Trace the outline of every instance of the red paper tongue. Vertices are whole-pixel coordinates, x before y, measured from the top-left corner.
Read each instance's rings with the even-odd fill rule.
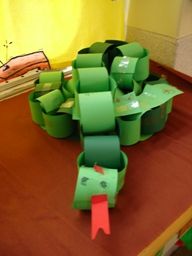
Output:
[[[109,235],[110,233],[109,213],[108,208],[108,204],[107,195],[93,195],[91,199],[92,206],[91,211],[92,209],[92,230],[91,235],[92,239],[95,239],[98,231],[101,229],[105,232],[104,233]]]

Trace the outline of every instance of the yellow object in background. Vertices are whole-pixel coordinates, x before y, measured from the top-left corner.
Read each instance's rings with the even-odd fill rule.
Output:
[[[117,0],[115,1],[109,0],[32,0],[28,1],[24,0],[0,0],[0,8],[1,12],[0,19],[0,60],[4,62],[12,57],[40,50],[43,50],[47,56],[50,62],[52,68],[59,68],[65,66],[65,64],[75,58],[78,50],[82,48],[87,47],[95,41],[103,41],[107,39],[124,39],[124,0]],[[14,43],[8,45],[8,50],[4,45],[6,41]],[[9,53],[5,53],[7,49]]]

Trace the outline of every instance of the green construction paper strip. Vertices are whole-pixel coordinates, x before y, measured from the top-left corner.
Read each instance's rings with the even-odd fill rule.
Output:
[[[140,58],[144,56],[144,49],[140,44],[136,42],[132,42],[132,43],[122,45],[117,47],[117,49],[121,52],[123,56],[127,56],[132,57]]]
[[[120,50],[121,54],[124,56],[130,57],[139,58],[136,65],[134,74],[133,78],[137,81],[141,81],[145,79],[149,76],[149,51],[141,46],[139,43],[134,42],[132,43],[131,43],[117,47],[118,50]]]
[[[41,105],[40,107],[40,102],[36,100],[35,96],[35,92],[31,92],[33,93],[30,93],[28,97],[30,109],[33,122],[34,122],[42,127],[44,126],[44,120]]]
[[[75,127],[75,123],[72,119],[71,115],[63,113],[57,114],[49,114],[43,113],[43,115],[45,122],[45,127],[48,134],[56,138],[65,138],[71,135],[74,131]]]
[[[89,47],[85,47],[87,48],[80,49],[78,52],[78,54],[90,53],[89,52]]]
[[[137,81],[142,81],[146,79],[149,75],[149,52],[148,50],[144,48],[144,56],[139,59],[137,63],[134,75],[134,79]]]
[[[83,131],[83,133],[87,134],[96,133],[103,133],[111,131],[114,131],[115,127],[115,118],[113,102],[112,96],[111,92],[96,92],[92,93],[82,93],[78,95],[79,97],[80,117],[80,121]]]
[[[115,103],[117,99],[117,102],[119,102],[122,95],[123,96],[125,94],[121,89],[117,87],[115,91],[114,98]]]
[[[118,169],[118,177],[117,192],[118,192],[122,189],[125,182],[125,180],[128,164],[128,158],[126,154],[122,151],[121,152],[120,156],[121,166],[119,171]],[[84,167],[85,163],[85,153],[83,152],[81,153],[80,153],[77,159],[77,167],[78,169],[83,165]]]
[[[173,101],[173,99],[171,99],[167,101],[166,104],[166,112],[167,114],[171,113],[172,109]]]
[[[75,70],[73,70],[72,73],[73,73],[73,77],[69,80],[66,82],[65,87],[67,91],[69,91],[73,96],[75,92],[78,84],[78,75],[76,75],[77,71]]]
[[[97,42],[93,44],[92,44],[89,49],[89,52],[92,53],[102,53],[103,55],[102,60],[103,58],[103,63],[104,63],[106,68],[109,70],[111,61],[110,58],[111,50],[113,47],[114,46],[110,43],[104,42]]]
[[[142,83],[136,82],[134,79],[133,82],[133,90],[135,93],[135,95],[138,95],[142,93],[142,87],[143,87]]]
[[[148,139],[154,135],[152,134],[141,134],[140,137],[140,141],[144,141]]]
[[[141,127],[141,123],[140,116],[138,115],[133,115],[134,117],[133,119],[132,116],[127,116],[126,119],[128,120],[123,120],[123,118],[117,118],[117,121],[119,129],[120,144],[123,145],[132,145],[140,141]],[[128,119],[129,117],[130,119],[130,120]]]
[[[122,57],[116,57],[113,62],[111,68],[111,75],[115,80],[120,88],[122,89],[126,89],[130,91],[134,90],[133,89],[133,78],[136,67],[138,60],[138,58],[124,56]]]
[[[64,80],[64,75],[62,71],[43,71],[45,72],[41,72],[39,76],[39,82],[42,83],[52,82],[55,83],[62,83]]]
[[[121,116],[125,116],[134,114],[138,114],[142,112],[142,110],[139,103],[138,98],[135,94],[136,93],[132,92],[130,93],[118,96],[116,94],[115,101],[115,116],[117,117]]]
[[[63,93],[65,99],[71,98],[75,95],[69,91],[68,91],[63,85],[61,89]]]
[[[69,98],[63,103],[62,103],[57,111],[57,113],[67,113],[72,114],[72,110],[75,102],[74,98]]]
[[[142,115],[141,120],[141,134],[150,134],[161,131],[164,127],[167,119],[166,104],[166,103],[159,106],[148,111]]]
[[[64,97],[60,90],[56,89],[44,95],[37,98],[37,99],[40,103],[41,107],[43,108],[46,113],[56,110],[64,101]]]
[[[133,74],[135,72],[136,66],[138,59],[139,58],[132,57],[122,56],[124,57],[117,56],[113,61],[111,68],[111,74],[116,73],[129,74]]]
[[[103,168],[105,174],[101,174],[95,171],[93,168],[89,167],[81,166],[79,169],[76,187],[73,206],[78,209],[90,209],[91,207],[91,197],[94,195],[99,195],[106,194],[108,197],[109,207],[115,207],[117,189],[118,175],[117,170],[113,169]]]
[[[46,94],[56,89],[61,89],[61,83],[36,83],[35,90],[35,97],[37,98]]]
[[[108,39],[104,41],[108,43],[109,43],[115,46],[119,46],[122,45],[127,44],[127,41],[112,39]]]
[[[183,233],[185,234],[180,238],[183,242],[188,250],[192,250],[192,228],[189,228],[187,232]]]
[[[78,54],[74,65],[76,69],[77,68],[81,68],[96,67],[101,67],[103,66],[102,53],[91,53],[87,54]]]
[[[126,174],[128,165],[128,158],[126,154],[122,151],[121,152],[121,168],[118,172],[118,178],[117,193],[123,188],[125,181]]]
[[[109,90],[111,91],[113,99],[115,98],[115,96],[117,88],[117,84],[115,80],[110,76],[109,77]]]
[[[120,157],[120,145],[118,136],[114,135],[110,135],[102,136],[97,135],[95,136],[85,136],[84,139],[84,145],[85,165],[91,167],[95,164],[103,167],[115,169],[119,169],[121,164]]]
[[[43,83],[37,83],[35,87],[35,92],[47,92],[52,90],[59,89],[61,85],[61,83],[59,82],[47,82]]]
[[[89,51],[91,53],[104,53],[111,45],[112,47],[112,44],[104,42],[98,42],[94,43],[90,46]]]
[[[79,101],[79,97],[77,92],[75,92],[75,100],[74,105],[72,111],[72,116],[73,120],[80,120],[80,112]]]
[[[151,109],[159,106],[163,104],[174,97],[174,96],[178,95],[182,93],[183,92],[177,89],[177,88],[165,83],[161,83],[161,84],[152,85],[146,84],[144,89],[142,93],[136,98],[138,99],[143,113]]]
[[[107,70],[105,67],[97,67],[95,68],[84,68],[78,69],[79,81],[79,92],[81,93],[96,92],[109,91],[109,78]]]

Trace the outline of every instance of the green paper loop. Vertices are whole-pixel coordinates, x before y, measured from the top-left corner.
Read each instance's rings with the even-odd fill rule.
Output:
[[[131,91],[133,90],[133,78],[137,63],[138,59],[138,58],[124,56],[122,57],[116,57],[113,62],[111,68],[111,74],[117,83],[119,87],[119,88],[124,89]]]
[[[141,134],[152,134],[156,132],[158,132],[164,128],[167,118],[166,103],[159,106],[148,111],[142,115],[141,120]]]
[[[133,79],[137,81],[141,81],[146,79],[148,77],[149,73],[149,51],[141,46],[139,43],[135,42],[134,42],[132,43],[131,43],[117,47],[117,48],[120,52],[122,56],[132,57],[137,58],[139,58],[136,65],[134,74]]]
[[[134,80],[138,81],[142,81],[146,79],[149,75],[149,52],[148,50],[144,48],[144,53],[143,57],[139,58],[138,62],[137,63],[134,75]]]
[[[36,97],[39,97],[51,91],[56,89],[60,89],[61,85],[61,83],[59,82],[50,82],[42,83],[38,83],[38,79],[36,83],[35,81],[35,93]]]
[[[140,116],[138,115],[129,115],[131,116],[126,116],[126,120],[122,118],[117,118],[117,121],[119,129],[120,143],[122,145],[132,145],[136,143],[140,140],[141,128],[141,123]]]
[[[105,174],[101,174],[97,172],[92,168],[90,167],[80,166],[79,169],[76,187],[73,206],[78,209],[90,209],[91,207],[91,197],[94,195],[99,195],[106,194],[108,197],[109,207],[115,207],[117,189],[117,185],[118,177],[117,170],[113,169],[103,168]]]
[[[35,92],[31,92],[33,93],[30,93],[28,97],[30,109],[33,122],[34,122],[42,127],[44,126],[44,120],[42,110],[40,104],[40,102],[36,100],[35,96]]]
[[[50,92],[44,95],[37,98],[37,99],[40,103],[41,107],[43,108],[46,113],[56,110],[64,101],[64,97],[60,90],[56,89],[56,90]]]
[[[45,83],[37,83],[35,87],[35,91],[38,92],[40,91],[45,92],[52,90],[59,89],[61,84],[58,82],[47,82]]]
[[[102,53],[91,53],[87,54],[78,54],[74,64],[75,69],[76,68],[80,68],[97,67],[101,67],[103,66]]]
[[[103,63],[104,63],[106,68],[109,70],[112,60],[110,59],[112,58],[111,54],[111,50],[113,47],[114,46],[110,43],[106,42],[97,42],[93,44],[92,44],[89,49],[89,52],[92,53],[102,53],[102,55]]]
[[[95,68],[83,68],[76,70],[78,71],[79,81],[79,92],[81,93],[96,92],[109,91],[109,78],[108,73],[105,67],[99,67]]]
[[[122,189],[125,182],[125,180],[128,164],[128,158],[126,154],[122,151],[120,153],[120,157],[121,165],[120,170],[118,172],[117,190],[117,193]],[[85,166],[85,153],[83,152],[81,152],[78,157],[77,160],[77,165],[78,171],[81,166]]]
[[[94,43],[90,46],[89,51],[91,53],[104,53],[111,45],[112,47],[112,44],[105,42],[98,42]]]
[[[120,145],[118,136],[114,135],[102,136],[97,136],[85,136],[84,139],[85,165],[91,167],[95,165],[93,164],[96,164],[103,167],[115,169],[119,169],[121,164],[120,157]]]
[[[143,48],[140,44],[136,42],[132,42],[132,43],[122,45],[117,47],[117,48],[121,53],[124,56],[134,57],[139,58],[143,57],[144,53],[144,49]]]
[[[63,72],[59,71],[43,71],[45,72],[41,72],[39,76],[39,82],[42,83],[52,82],[55,83],[62,83],[64,80],[64,76]]]
[[[117,193],[123,188],[125,181],[126,174],[128,165],[128,158],[126,154],[122,151],[121,152],[121,168],[118,172],[118,178]]]
[[[79,97],[80,117],[80,121],[83,131],[85,134],[98,133],[103,133],[107,132],[112,131],[115,129],[115,119],[113,101],[111,92],[97,92],[93,93],[82,93],[78,95]]]
[[[171,113],[172,109],[173,102],[173,98],[169,100],[166,102],[166,112],[167,114]]]
[[[45,127],[48,134],[53,137],[58,138],[65,138],[69,136],[74,132],[75,126],[75,121],[73,121],[71,115],[63,113],[57,114],[51,114],[43,113],[43,115],[45,122]]]

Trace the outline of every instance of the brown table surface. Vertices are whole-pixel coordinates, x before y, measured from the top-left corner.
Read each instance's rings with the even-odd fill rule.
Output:
[[[168,78],[186,93],[175,98],[173,110],[163,131],[156,134],[148,140],[129,147],[121,147],[128,154],[129,162],[125,186],[119,195],[116,207],[110,211],[111,235],[106,237],[101,231],[93,242],[90,238],[90,211],[82,212],[72,208],[72,204],[77,175],[76,160],[77,156],[82,150],[78,136],[64,139],[54,139],[32,122],[28,105],[27,93],[18,96],[0,103],[0,195],[0,256],[65,256],[69,255],[98,256],[116,255],[125,256],[136,256],[190,206],[192,201],[192,84],[168,73]]]

